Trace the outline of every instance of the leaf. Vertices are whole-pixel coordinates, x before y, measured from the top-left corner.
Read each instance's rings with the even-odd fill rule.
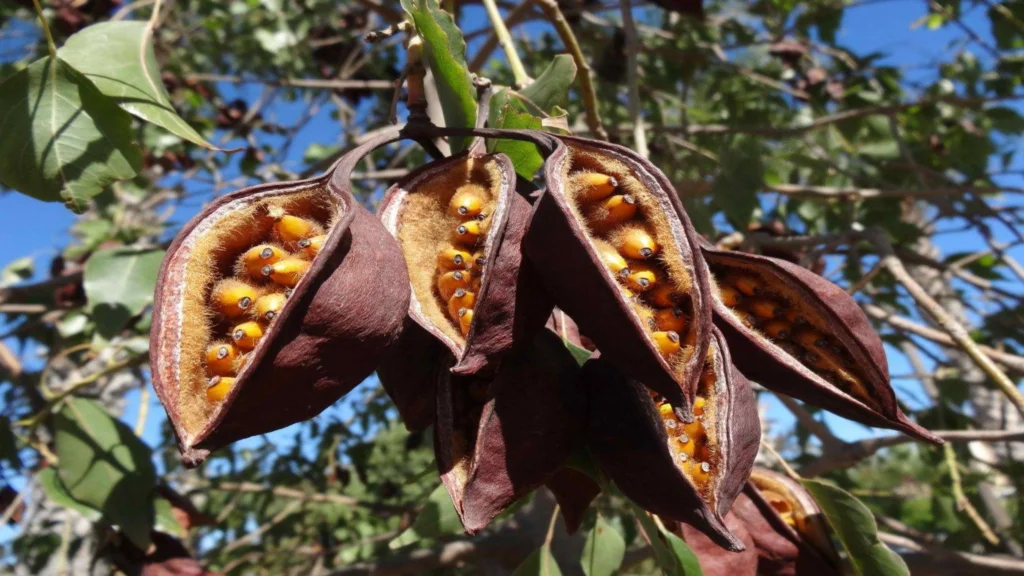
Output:
[[[23,466],[18,453],[18,448],[16,438],[12,429],[10,420],[5,416],[0,418],[0,461],[8,461],[14,470],[20,469]],[[0,375],[1,380],[3,375]]]
[[[654,552],[655,561],[665,574],[675,576],[704,576],[696,555],[684,541],[669,532],[662,530],[644,510],[631,501],[630,506]],[[664,537],[665,541],[658,537],[659,534]]]
[[[545,544],[536,550],[521,563],[513,573],[513,576],[561,576],[560,570],[555,559],[551,553],[550,548],[550,544]]]
[[[429,496],[426,504],[419,513],[411,526],[389,542],[389,549],[396,549],[419,541],[424,539],[460,533],[463,529],[456,510],[444,485],[439,485]]]
[[[188,534],[175,515],[173,505],[166,498],[156,498],[154,502],[155,514],[155,519],[154,528],[159,531],[172,535],[178,538],[185,538]]]
[[[49,467],[41,470],[35,476],[41,489],[48,499],[59,506],[76,511],[88,520],[94,522],[103,517],[100,511],[76,501],[68,492],[66,488],[61,482],[54,468]]]
[[[720,156],[721,162],[720,171],[712,186],[712,194],[715,204],[723,211],[730,222],[736,229],[745,230],[758,206],[758,198],[757,194],[764,182],[764,167],[761,160],[762,148],[756,141],[748,139],[737,139],[723,150]]]
[[[879,540],[877,524],[870,510],[856,498],[841,488],[819,480],[803,479],[802,484],[811,492],[846,551],[856,573],[871,576],[910,575],[904,560]]]
[[[509,95],[507,90],[503,90],[492,99],[490,125],[496,128],[509,129],[539,129],[543,128],[541,119],[521,109],[522,104],[517,104]],[[544,160],[534,144],[517,140],[500,139],[490,141],[489,148],[491,152],[501,152],[510,157],[517,174],[530,181],[543,164]]]
[[[130,318],[140,313],[151,302],[158,271],[164,255],[163,250],[120,247],[98,251],[93,254],[86,263],[84,271],[84,287],[88,302],[88,308],[96,324],[97,332],[104,338],[109,339],[122,329]]]
[[[592,356],[592,352],[573,343],[568,340],[563,339],[563,343],[575,360],[581,366]]]
[[[148,549],[150,541],[150,532],[154,522],[153,493],[156,481],[155,471],[151,460],[151,450],[123,423],[109,415],[101,405],[94,401],[81,398],[70,398],[54,417],[54,438],[55,452],[58,458],[58,476],[72,498],[81,503],[101,511],[107,520],[119,526],[126,537],[142,550]]]
[[[616,573],[623,560],[626,546],[624,539],[599,513],[596,523],[587,536],[581,559],[582,568],[587,576],[611,576]]]
[[[0,129],[0,180],[9,187],[40,200],[50,202],[63,201],[72,211],[81,212],[87,208],[88,200],[113,182],[135,176],[142,162],[141,150],[133,143],[130,116],[104,95],[84,76],[62,59],[42,58],[0,83],[0,108],[3,112]]]
[[[412,19],[417,31],[424,41],[424,55],[434,77],[446,126],[470,128],[474,126],[477,112],[476,92],[465,59],[466,44],[462,34],[450,15],[439,7],[436,0],[401,0],[401,4]],[[449,138],[453,154],[465,149],[471,139],[464,137]]]
[[[201,146],[217,150],[177,114],[173,107],[160,75],[152,44],[145,34],[146,23],[139,21],[100,22],[87,27],[70,37],[58,52],[58,56],[89,78],[102,93],[111,98],[123,109],[132,115],[159,126],[180,137]]]
[[[572,57],[567,54],[561,54],[554,57],[552,61],[537,79],[528,86],[518,91],[518,94],[531,103],[546,114],[554,114],[553,109],[566,103],[570,86],[574,81],[577,71],[577,67]]]
[[[34,263],[32,257],[23,257],[12,262],[3,268],[0,272],[0,287],[6,287],[31,278],[34,273]]]

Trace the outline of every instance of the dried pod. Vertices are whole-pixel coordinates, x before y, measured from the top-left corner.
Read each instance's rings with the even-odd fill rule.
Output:
[[[159,273],[154,301],[151,352],[154,387],[170,418],[187,465],[198,465],[211,451],[241,438],[264,433],[313,417],[371,374],[384,351],[396,340],[408,309],[409,285],[400,249],[385,228],[351,196],[349,178],[353,166],[370,150],[398,137],[395,130],[348,153],[324,176],[307,180],[254,186],[220,197],[184,226],[171,245]],[[249,250],[260,246],[262,252],[272,242],[295,242],[305,234],[327,230],[319,255],[294,271],[294,287],[287,290],[265,274],[263,279],[251,277]],[[271,306],[252,321],[221,312],[213,288],[232,278],[255,285],[259,294],[289,294],[281,307]],[[230,341],[239,355],[251,348],[243,359],[237,358],[234,371],[210,362],[210,346]],[[287,261],[281,257],[265,267]]]
[[[574,318],[602,352],[604,358],[666,397],[685,419],[690,417],[690,406],[710,338],[711,320],[709,275],[699,253],[696,234],[671,184],[659,170],[627,148],[573,137],[559,137],[564,145],[555,149],[545,164],[546,191],[538,201],[524,247],[558,306]],[[667,307],[680,309],[686,318],[684,331],[673,337],[658,333],[652,317],[672,297]],[[668,286],[668,293],[655,287]]]
[[[663,519],[666,528],[684,539],[697,556],[702,572],[705,576],[758,576],[759,560],[754,536],[747,525],[731,511],[725,517],[725,527],[738,538],[745,548],[741,553],[725,550],[701,532],[686,524]],[[742,493],[738,498],[745,498]]]
[[[889,380],[887,363],[881,340],[854,299],[837,285],[795,264],[763,256],[720,250],[704,245],[704,257],[716,281],[719,293],[714,298],[715,319],[736,356],[744,359],[739,366],[746,376],[775,391],[804,400],[840,415],[873,426],[896,429],[921,439],[938,443],[942,441],[908,418],[899,407]]]
[[[393,399],[431,395],[436,386],[437,369],[421,362],[444,363],[457,375],[491,375],[499,360],[516,341],[527,340],[542,327],[552,305],[531,268],[523,262],[521,244],[530,216],[530,205],[516,190],[517,179],[509,158],[501,154],[482,155],[464,154],[425,165],[394,185],[385,195],[378,215],[386,228],[399,242],[409,274],[412,294],[408,315],[415,326],[402,337],[418,341],[420,347],[430,336],[442,344],[450,354],[417,355],[418,361],[395,354],[380,373],[381,382]],[[458,232],[461,228],[479,226],[480,235],[471,239]],[[417,409],[399,407],[404,417]],[[408,350],[414,346],[400,343],[399,347]],[[415,423],[405,420],[412,430]]]
[[[735,551],[744,549],[740,540],[726,529],[723,519],[747,479],[759,446],[760,426],[754,395],[747,382],[733,366],[723,338],[715,330],[701,372],[694,406],[700,414],[689,424],[678,419],[672,406],[655,391],[625,376],[603,358],[591,359],[584,365],[581,378],[589,395],[588,442],[603,470],[628,497],[647,510],[694,526],[722,547]]]
[[[567,466],[560,469],[547,481],[546,485],[556,499],[564,521],[567,533],[572,534],[578,530],[585,514],[593,500],[601,493],[600,487],[585,474],[573,468]]]
[[[441,476],[467,532],[472,534],[482,529],[505,508],[549,480],[562,466],[581,440],[584,417],[584,399],[578,389],[578,365],[561,341],[547,330],[538,333],[532,342],[517,347],[503,362],[492,379],[445,373],[438,384],[435,455]]]
[[[747,485],[733,505],[732,511],[747,527],[758,555],[757,573],[767,576],[800,575],[839,575],[841,564],[831,538],[827,522],[818,506],[809,493],[798,483],[785,476],[760,468],[755,468]]]

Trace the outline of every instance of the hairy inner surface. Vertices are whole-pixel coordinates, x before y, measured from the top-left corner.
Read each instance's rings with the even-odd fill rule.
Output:
[[[229,203],[212,214],[191,232],[181,250],[188,250],[183,282],[185,287],[180,312],[181,324],[177,367],[178,397],[181,424],[188,435],[197,435],[217,412],[235,380],[246,367],[246,360],[261,344],[262,334],[268,330],[290,293],[308,269],[341,212],[339,205],[319,184],[308,188],[266,192]]]
[[[619,285],[634,314],[648,331],[648,336],[672,368],[678,379],[682,378],[686,363],[693,353],[696,336],[692,320],[694,316],[692,293],[693,281],[679,242],[682,232],[678,224],[674,225],[667,215],[672,209],[644,183],[640,175],[623,162],[605,153],[575,147],[570,149],[570,158],[563,179],[572,214],[587,232],[586,237]]]
[[[864,385],[865,376],[854,360],[850,351],[844,343],[833,335],[832,321],[811,306],[800,304],[805,299],[793,289],[750,267],[708,263],[716,280],[718,297],[741,322],[784,353],[790,356],[811,371],[849,395],[873,407],[877,406]]]
[[[725,457],[719,441],[724,436],[718,433],[721,427],[719,405],[725,394],[723,367],[719,361],[715,343],[711,343],[703,369],[693,407],[694,421],[688,424],[676,418],[673,407],[655,392],[650,391],[668,436],[668,446],[674,462],[679,470],[690,482],[707,503],[713,508],[718,480],[721,476]]]
[[[427,174],[410,184],[399,213],[397,235],[406,261],[414,297],[427,320],[458,346],[463,346],[471,325],[477,296],[486,267],[486,255],[491,243],[490,225],[499,201],[501,174],[497,162],[487,156],[480,158],[468,158]]]

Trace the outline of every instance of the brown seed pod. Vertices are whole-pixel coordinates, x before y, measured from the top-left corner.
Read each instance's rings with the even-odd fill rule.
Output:
[[[841,574],[841,564],[830,536],[827,522],[817,504],[803,487],[789,478],[765,469],[755,468],[747,485],[733,505],[732,513],[744,523],[752,537],[758,556],[757,574],[768,576],[811,576]]]
[[[701,532],[691,526],[668,519],[663,519],[666,528],[683,539],[696,555],[704,576],[758,576],[759,559],[754,537],[745,523],[731,511],[725,517],[725,526],[746,548],[741,552],[735,552],[724,549]],[[737,498],[744,498],[743,493]]]
[[[517,179],[509,158],[501,154],[482,155],[464,154],[425,165],[394,185],[384,196],[379,214],[385,228],[400,242],[413,291],[408,315],[418,327],[443,344],[455,361],[447,366],[457,375],[491,374],[500,358],[518,341],[529,338],[541,328],[552,306],[531,268],[523,263],[521,244],[529,219],[530,205],[516,190]],[[393,398],[414,398],[435,389],[437,371],[396,356],[380,374],[382,383]],[[461,199],[453,209],[452,200],[457,191],[472,191],[472,209],[488,216],[486,221],[463,220],[458,208],[467,203]],[[480,237],[470,243],[453,237],[452,230],[467,224],[484,224]],[[474,295],[471,306],[459,305],[452,314],[449,306],[459,288]],[[411,330],[407,336],[423,343],[423,335]],[[455,248],[464,269],[454,269]],[[443,361],[444,355],[435,355],[431,362]],[[398,407],[403,416],[415,411]],[[463,307],[468,314],[456,314]],[[465,254],[472,255],[467,263]]]
[[[656,167],[624,147],[572,137],[558,137],[565,146],[556,148],[545,164],[546,191],[538,201],[524,247],[557,304],[578,322],[581,329],[601,350],[604,357],[667,398],[683,418],[690,418],[690,405],[708,345],[711,324],[709,275],[699,253],[696,235],[672,185]],[[670,339],[655,334],[652,317],[655,293],[659,303],[672,297],[672,306],[681,308],[688,319],[686,333],[678,335],[678,346]],[[591,221],[594,203],[626,195],[636,204],[632,218],[607,227],[605,220]],[[671,288],[668,293],[653,290],[660,284]],[[624,269],[615,253],[630,261]],[[640,267],[653,274],[645,278]],[[626,287],[635,296],[631,298],[622,288]]]
[[[435,433],[435,455],[441,476],[467,532],[471,534],[483,529],[493,518],[516,501],[552,478],[579,445],[585,416],[585,405],[577,377],[578,365],[559,338],[549,331],[541,330],[533,341],[518,347],[505,358],[497,372],[489,379],[445,373],[439,382],[437,393],[437,419]]]
[[[562,467],[545,484],[555,497],[565,523],[566,530],[570,535],[578,530],[586,512],[592,502],[601,492],[600,487],[585,474],[569,467]]]
[[[314,416],[371,374],[382,355],[397,338],[409,303],[408,279],[399,247],[379,222],[352,197],[349,177],[353,166],[369,151],[399,137],[396,129],[346,154],[323,176],[301,181],[253,186],[218,198],[184,226],[170,247],[159,273],[154,302],[150,345],[154,387],[171,420],[186,464],[194,467],[213,450],[242,438],[268,432]],[[210,293],[217,280],[242,272],[251,283],[247,266],[236,267],[239,259],[252,247],[264,245],[282,233],[273,212],[295,215],[309,231],[327,230],[321,250],[291,291],[291,295],[269,323],[250,323],[262,332],[258,340],[242,342],[254,346],[234,374],[217,375],[235,380],[221,400],[206,397],[210,377],[204,368],[208,348],[214,341],[227,341],[235,326],[248,320],[222,317],[210,303]],[[264,278],[264,287],[272,291],[273,282]],[[247,324],[243,336],[255,335]]]
[[[590,398],[587,440],[602,469],[626,496],[647,510],[695,526],[722,547],[736,551],[744,549],[740,540],[727,529],[723,519],[745,483],[759,447],[760,427],[755,398],[749,384],[733,366],[723,338],[716,330],[707,354],[696,396],[702,406],[701,415],[688,424],[679,420],[669,403],[655,391],[625,376],[610,363],[600,358],[588,360],[581,372],[581,381]]]
[[[881,340],[856,301],[842,288],[804,268],[786,261],[763,256],[719,250],[706,244],[703,248],[704,257],[720,287],[729,286],[745,296],[731,308],[722,298],[714,297],[715,319],[735,355],[744,359],[740,366],[746,376],[771,389],[822,407],[839,415],[873,426],[896,429],[921,439],[937,443],[941,440],[908,418],[899,407],[889,380],[887,363]]]

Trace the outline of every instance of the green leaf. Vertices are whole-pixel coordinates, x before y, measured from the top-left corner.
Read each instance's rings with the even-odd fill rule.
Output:
[[[172,535],[178,538],[184,538],[188,535],[185,530],[179,522],[173,511],[173,506],[166,498],[156,498],[154,502],[155,514],[155,519],[154,528],[159,531]]]
[[[146,23],[139,21],[119,21],[94,24],[71,36],[58,52],[58,56],[89,78],[102,93],[116,101],[121,108],[133,115],[159,126],[180,137],[201,146],[217,150],[178,115],[174,109],[163,83],[150,39],[145,35]]]
[[[894,576],[911,574],[906,565],[900,557],[879,540],[877,524],[870,510],[856,498],[844,490],[827,482],[811,479],[802,479],[802,484],[811,492],[846,551],[856,573],[864,575]]]
[[[519,565],[513,573],[513,576],[561,576],[560,570],[555,559],[551,553],[550,548],[550,544],[545,544],[536,550]]]
[[[90,521],[96,521],[103,517],[100,511],[76,501],[70,494],[59,478],[54,468],[48,467],[38,472],[35,477],[47,498],[57,505],[77,512]]]
[[[86,263],[84,271],[84,286],[88,302],[88,308],[95,322],[98,334],[107,340],[121,330],[130,318],[140,313],[151,302],[158,271],[164,256],[163,250],[119,247],[99,251],[92,255]]]
[[[518,91],[519,95],[545,114],[557,115],[554,111],[555,107],[564,106],[568,98],[569,89],[574,81],[577,71],[576,63],[569,54],[561,54],[554,57],[552,61],[537,79],[528,86]]]
[[[54,417],[54,438],[55,452],[58,458],[58,476],[72,498],[81,503],[101,511],[107,520],[118,525],[133,544],[144,550],[149,547],[151,530],[154,522],[153,493],[156,481],[155,471],[151,459],[151,450],[123,423],[109,415],[101,405],[94,401],[81,398],[70,398]]]
[[[4,113],[0,128],[0,181],[20,192],[46,202],[63,201],[72,211],[81,212],[87,208],[89,199],[113,182],[135,176],[142,162],[141,150],[133,143],[130,116],[104,95],[84,76],[63,60],[42,58],[0,83],[0,108]]]
[[[505,88],[491,100],[489,123],[491,127],[506,129],[531,129],[538,130],[543,128],[541,119],[522,109],[522,104],[518,103]],[[500,152],[509,156],[517,173],[530,181],[543,164],[544,160],[534,144],[528,142],[516,140],[499,139],[490,141],[490,152]]]
[[[588,534],[584,547],[581,562],[583,570],[587,576],[611,576],[616,573],[623,560],[626,546],[624,539],[599,513],[596,522]]]
[[[424,55],[436,82],[437,90],[446,125],[450,127],[461,127],[470,128],[474,126],[477,112],[476,92],[465,59],[466,44],[462,34],[450,15],[439,7],[436,0],[401,0],[402,6],[411,17],[418,33],[424,41]],[[470,138],[452,136],[449,140],[453,154],[459,152],[468,146]]]
[[[723,150],[720,156],[721,162],[720,171],[712,186],[712,193],[716,206],[720,208],[735,228],[745,230],[758,206],[758,198],[757,194],[764,182],[764,168],[761,158],[763,151],[756,141],[748,139],[738,139]]]
[[[0,417],[0,461],[7,461],[15,469],[20,469],[22,465],[18,452],[18,445],[8,417]],[[4,376],[0,373],[0,380]]]
[[[437,487],[429,496],[426,504],[419,513],[411,526],[389,542],[389,549],[396,549],[419,541],[424,539],[460,533],[463,529],[456,510],[443,484]]]
[[[581,367],[591,356],[592,352],[573,343],[567,340],[563,339],[563,343]]]
[[[1024,133],[1024,117],[1015,110],[1008,107],[993,107],[985,110],[985,113],[992,122],[993,129],[1008,135],[1014,135]]]
[[[634,503],[629,503],[634,515],[639,521],[642,529],[646,534],[654,552],[655,561],[665,574],[672,576],[704,576],[695,552],[682,540],[669,532],[662,530],[646,512]],[[665,541],[658,537],[659,534],[664,537]]]
[[[32,257],[23,257],[12,262],[3,268],[0,272],[0,287],[6,287],[31,278],[34,273],[34,263]]]

